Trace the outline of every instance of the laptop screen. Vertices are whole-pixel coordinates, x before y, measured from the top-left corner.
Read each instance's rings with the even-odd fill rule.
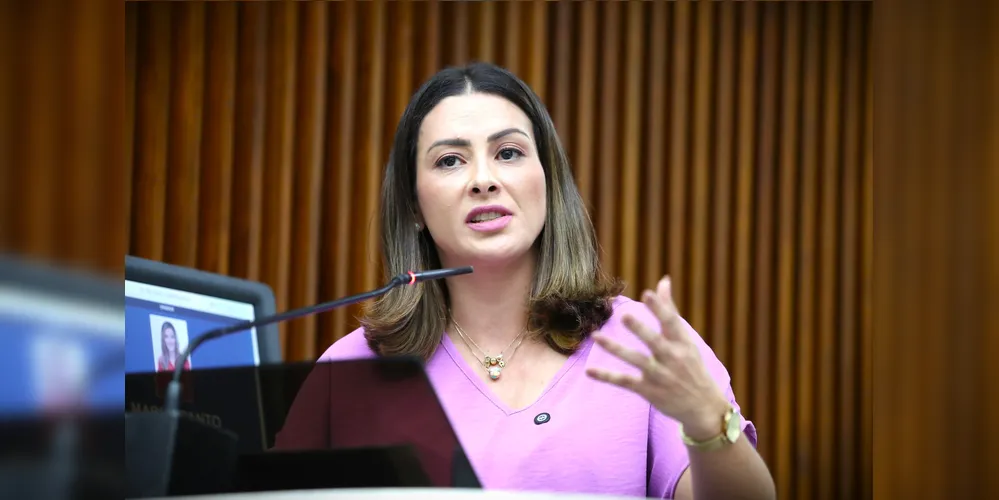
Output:
[[[125,280],[126,373],[172,371],[178,358],[191,340],[211,330],[256,318],[253,304],[150,284]],[[259,366],[260,352],[256,330],[252,329],[226,336],[206,343],[198,348],[185,365],[186,369],[220,368],[243,366]]]

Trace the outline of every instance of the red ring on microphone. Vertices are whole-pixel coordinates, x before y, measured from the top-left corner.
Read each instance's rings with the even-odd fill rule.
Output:
[[[417,279],[415,273],[411,271],[409,271],[408,274],[410,275],[411,279],[409,283],[409,285],[412,285],[416,283]]]

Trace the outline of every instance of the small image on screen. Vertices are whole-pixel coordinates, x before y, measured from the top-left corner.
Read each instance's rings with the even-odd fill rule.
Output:
[[[179,358],[188,345],[188,335],[187,322],[183,319],[151,314],[150,318],[152,341],[152,353],[156,372],[173,371]],[[186,360],[184,369],[191,369],[193,356]]]

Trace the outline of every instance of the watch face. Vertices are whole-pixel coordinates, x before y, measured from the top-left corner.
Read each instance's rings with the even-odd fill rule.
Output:
[[[741,416],[738,411],[733,409],[726,423],[726,428],[725,433],[728,440],[733,443],[737,440],[741,433]]]

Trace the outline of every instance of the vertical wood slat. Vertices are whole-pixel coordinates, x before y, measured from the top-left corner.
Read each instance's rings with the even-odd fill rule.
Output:
[[[61,259],[65,255],[61,249],[64,235],[43,230],[44,221],[64,219],[67,185],[45,181],[56,175],[55,165],[65,162],[65,146],[58,148],[44,146],[61,143],[70,130],[65,119],[56,119],[56,110],[65,110],[70,101],[68,94],[55,92],[55,83],[63,80],[64,68],[57,64],[57,50],[67,45],[70,26],[68,18],[58,17],[50,10],[36,9],[24,21],[30,33],[50,29],[50,24],[58,27],[51,35],[55,38],[43,44],[30,44],[24,51],[26,55],[22,69],[25,74],[25,98],[28,116],[23,125],[25,132],[24,162],[33,166],[23,174],[23,187],[18,194],[17,210],[22,210],[31,215],[20,228],[25,250],[29,254]]]
[[[800,163],[799,149],[801,114],[801,4],[790,4],[785,14],[783,42],[782,100],[780,165],[778,174],[780,185],[778,243],[776,346],[776,412],[773,419],[776,450],[789,450],[793,442],[795,424],[794,407],[796,399],[796,370],[794,359],[796,333],[795,316],[796,306],[796,276],[798,212],[798,178]],[[794,457],[787,453],[777,453],[775,467],[780,472],[775,478],[779,496],[791,497],[794,486]]]
[[[269,18],[271,5],[261,2],[239,4],[239,20],[236,99],[233,151],[233,172],[239,172],[232,177],[232,218],[230,254],[230,274],[250,280],[260,281],[260,262],[262,251],[262,235],[264,139],[267,104],[266,92],[268,79],[267,59],[270,40]]]
[[[756,99],[758,72],[760,14],[756,3],[750,3],[742,10],[741,23],[742,41],[739,72],[742,83],[739,90],[738,105],[737,158],[736,203],[734,287],[733,312],[733,354],[731,363],[732,385],[737,397],[746,398],[750,396],[750,323],[752,302],[751,293],[752,234],[753,230],[753,179],[756,142]]]
[[[597,177],[599,183],[596,192],[600,210],[596,212],[595,222],[598,238],[603,250],[602,258],[607,265],[607,272],[617,274],[617,259],[619,239],[617,232],[618,220],[617,212],[620,202],[618,191],[619,168],[606,168],[619,163],[620,159],[620,126],[618,122],[618,99],[620,95],[618,77],[619,70],[620,36],[621,3],[613,2],[600,3],[602,25],[601,62],[600,78],[598,144],[598,160]]]
[[[326,96],[328,28],[327,2],[305,3],[301,10],[301,27],[296,98],[295,122],[294,166],[292,222],[289,288],[289,307],[298,308],[317,303],[319,268],[320,234],[326,116],[325,105]],[[310,316],[289,323],[288,330],[295,340],[287,344],[285,358],[291,361],[303,361],[316,359],[316,316]]]
[[[940,373],[954,374],[971,392],[977,377],[961,376],[961,368],[953,365],[953,343],[943,335],[932,335],[920,339],[923,349],[911,352],[918,368],[911,365],[903,368],[903,374],[911,377],[919,390],[943,403],[935,405],[921,405],[930,422],[946,422],[956,392],[951,383],[936,375]],[[924,259],[947,263],[941,266],[930,266],[920,273],[915,283],[919,289],[927,290],[941,286],[949,281],[955,246],[960,231],[951,227],[940,233],[945,238],[925,238],[923,233],[916,233],[907,223],[901,234],[920,249],[909,252],[909,263]],[[944,227],[945,221],[952,220],[955,210],[953,186],[954,173],[938,167],[922,174],[929,184],[937,187],[912,203],[926,209],[926,222],[933,227]],[[929,34],[937,39],[925,55],[930,61],[954,57],[953,10],[934,6],[934,20],[928,19],[923,23]],[[930,293],[911,293],[912,304],[918,305],[918,312],[900,326],[907,329],[915,327],[908,321],[917,321],[931,332],[945,332],[952,327],[945,315],[931,312]],[[953,104],[935,98],[928,106],[932,133],[953,145],[957,133],[955,115],[950,109]],[[939,467],[925,473],[922,479],[927,487],[927,495],[943,498],[942,478],[944,474],[956,476],[958,485],[953,494],[958,498],[970,498],[975,494],[967,489],[966,466],[956,471]],[[928,96],[956,94],[955,75],[950,72],[935,72],[918,86]],[[931,165],[943,165],[952,160],[960,165],[962,152],[953,153],[928,142],[913,148],[924,157],[929,157]],[[958,437],[967,429],[980,429],[975,420],[978,415],[964,415],[960,426],[945,430],[939,427],[925,429]],[[921,460],[915,456],[939,451],[938,443],[912,443],[908,461],[915,466]],[[913,397],[904,398],[902,407],[915,410],[918,404]],[[908,422],[899,429],[911,432],[916,427],[915,422]],[[955,290],[948,294],[955,299],[960,292]],[[953,457],[952,462],[960,462],[964,459]],[[966,196],[974,197],[973,191]]]
[[[967,332],[972,342],[954,342],[949,335],[940,335],[923,345],[932,349],[936,343],[942,348],[930,352],[941,353],[948,363],[942,371],[963,382],[962,390],[954,390],[954,384],[938,376],[928,385],[946,395],[936,411],[926,413],[928,417],[953,418],[953,407],[974,409],[962,418],[962,424],[951,431],[949,425],[937,427],[959,442],[985,445],[981,429],[987,428],[982,397],[994,387],[984,376],[982,364],[966,362],[977,357],[987,325],[983,318],[990,313],[995,301],[982,300],[985,287],[985,246],[979,218],[988,213],[985,198],[996,193],[982,190],[986,183],[980,181],[962,190],[961,180],[976,163],[988,160],[986,144],[996,138],[995,133],[988,134],[988,120],[983,112],[989,109],[988,102],[970,96],[995,95],[994,87],[980,86],[987,82],[990,75],[976,67],[973,78],[959,76],[965,64],[960,64],[943,79],[946,83],[936,88],[935,96],[960,96],[945,107],[945,119],[933,120],[945,130],[935,135],[949,144],[959,144],[962,139],[971,143],[953,152],[938,146],[929,164],[940,165],[951,161],[960,166],[951,172],[946,169],[935,169],[942,182],[929,182],[938,190],[945,191],[943,200],[950,213],[940,222],[962,220],[960,224],[950,223],[946,230],[929,248],[941,247],[937,255],[943,255],[948,268],[933,287],[937,291],[947,290],[929,303],[942,303],[954,318],[937,313],[938,321],[924,323],[932,332],[953,331]],[[929,476],[944,489],[947,481],[955,481],[959,486],[946,488],[958,497],[987,496],[981,489],[982,479],[995,471],[984,468],[988,461],[973,454],[950,452],[949,467]],[[957,22],[957,14],[951,9],[941,9],[942,13],[932,17],[951,29],[943,32],[941,60],[960,60],[968,53],[967,42],[960,46],[955,31],[963,38],[973,36],[984,47],[981,51],[987,54],[988,46],[986,30],[994,29],[995,11],[991,12],[993,23],[983,22],[987,17],[977,16]],[[926,218],[932,224],[934,216]]]
[[[3,135],[0,153],[4,154],[0,168],[5,182],[0,185],[0,193],[3,197],[0,201],[0,206],[4,210],[0,214],[0,243],[4,251],[12,252],[23,251],[23,227],[30,222],[18,216],[23,194],[19,188],[27,183],[28,169],[17,169],[14,165],[25,164],[28,157],[26,134],[27,130],[23,123],[18,123],[17,117],[23,117],[26,121],[31,119],[30,108],[25,99],[18,99],[14,97],[26,93],[30,87],[27,68],[30,54],[26,51],[16,50],[14,41],[31,32],[31,26],[22,10],[14,2],[9,2],[0,6],[0,12],[4,17],[0,22],[1,26],[0,39],[4,44],[0,47],[0,59],[9,65],[6,69],[10,77],[1,79],[0,88],[4,93],[0,98],[3,113],[0,117]]]
[[[694,81],[699,82],[692,88],[693,96],[691,150],[689,160],[690,165],[689,208],[689,241],[682,244],[688,248],[689,276],[684,284],[688,299],[684,307],[686,318],[697,331],[703,332],[705,340],[712,343],[715,333],[707,330],[708,261],[710,254],[708,246],[710,196],[709,187],[711,168],[711,154],[709,150],[711,139],[714,64],[715,6],[714,2],[698,2],[696,6],[696,27],[693,69]]]
[[[468,62],[470,55],[468,42],[471,34],[470,25],[470,4],[466,2],[450,2],[444,1],[441,7],[441,18],[450,21],[439,23],[440,37],[443,52],[442,62],[444,66],[454,66]],[[465,43],[456,43],[456,40],[461,40]],[[435,71],[443,68],[437,67]]]
[[[325,301],[349,295],[351,290],[351,246],[343,244],[351,239],[353,215],[352,208],[357,201],[353,196],[355,148],[351,147],[355,140],[356,95],[358,82],[357,77],[358,15],[357,2],[343,2],[334,5],[337,26],[333,48],[330,52],[330,85],[329,106],[332,124],[329,128],[326,168],[327,172],[324,178],[326,198],[333,198],[325,203],[323,239],[324,257],[322,292]],[[321,317],[320,348],[331,343],[348,332],[348,309],[341,308]]]
[[[869,11],[865,17],[864,33],[865,45],[863,108],[864,120],[863,135],[862,190],[862,231],[860,236],[863,241],[861,276],[862,287],[860,341],[861,356],[859,377],[862,382],[862,395],[860,416],[861,428],[861,474],[859,490],[873,496],[875,487],[871,471],[874,467],[873,412],[873,356],[874,346],[873,335],[874,321],[873,316],[874,228],[873,115],[873,83],[871,39],[872,25]]]
[[[711,256],[709,284],[710,288],[709,321],[704,328],[712,340],[711,346],[721,361],[731,364],[730,351],[732,280],[733,185],[734,148],[735,82],[738,60],[736,56],[736,18],[737,12],[735,4],[722,4],[720,8],[719,33],[720,37],[717,61],[718,82],[716,94],[714,137],[716,152],[713,161],[712,204],[714,212],[711,222],[713,226],[710,245],[704,251]]]
[[[822,114],[824,118],[822,126],[822,155],[819,171],[821,189],[820,198],[819,269],[817,372],[817,435],[816,450],[822,459],[816,462],[817,469],[828,473],[816,474],[818,498],[840,498],[838,461],[831,459],[837,455],[837,438],[835,426],[837,418],[836,383],[836,363],[840,360],[836,339],[843,331],[837,314],[839,309],[837,269],[842,247],[837,236],[841,206],[840,180],[842,169],[840,153],[840,130],[842,119],[840,96],[842,92],[841,78],[842,3],[825,4],[824,19],[826,24],[823,52],[824,69],[823,76]]]
[[[859,347],[863,327],[860,317],[860,305],[864,296],[860,279],[860,263],[862,248],[861,222],[862,212],[861,174],[863,137],[862,92],[864,28],[861,8],[857,5],[848,5],[844,79],[845,83],[844,102],[842,164],[842,221],[838,228],[842,251],[838,272],[841,283],[839,298],[842,309],[842,321],[837,338],[840,351],[837,398],[839,406],[837,421],[839,477],[841,481],[839,488],[841,494],[857,490],[858,477],[863,471],[860,467],[863,462],[858,429],[861,394],[858,373],[860,364]]]
[[[131,252],[135,255],[154,260],[163,260],[164,224],[164,212],[166,205],[166,176],[168,109],[170,98],[170,32],[172,8],[169,4],[145,4],[138,12],[137,29],[141,34],[136,41],[137,66],[136,85],[135,149],[136,155],[133,178],[133,204]]]
[[[120,93],[112,93],[115,89],[109,84],[105,84],[105,73],[93,69],[88,62],[98,60],[104,53],[102,33],[106,13],[97,8],[88,8],[83,4],[73,4],[71,8],[71,25],[67,32],[67,44],[71,63],[67,71],[75,76],[72,94],[68,100],[64,126],[68,126],[61,166],[65,166],[63,181],[67,188],[58,215],[66,223],[61,226],[60,254],[66,261],[82,266],[99,260],[97,249],[102,238],[92,238],[94,234],[118,234],[123,206],[101,206],[101,194],[95,189],[78,189],[93,182],[101,170],[110,170],[115,174],[120,174],[101,143],[102,127],[94,127],[93,122],[108,123],[108,116],[121,104]],[[105,198],[114,199],[121,195],[121,190],[109,190]],[[111,210],[114,215],[102,217],[102,208]],[[108,182],[107,188],[123,187]],[[81,96],[95,96],[97,99],[86,99]]]
[[[174,22],[171,81],[171,95],[167,160],[167,175],[163,258],[168,262],[188,267],[196,265],[200,184],[200,160],[204,70],[205,3],[185,3],[177,12]]]
[[[501,35],[503,42],[501,47],[499,63],[512,72],[524,78],[524,72],[522,66],[521,41],[524,34],[521,30],[523,24],[521,13],[523,2],[501,2],[499,12],[501,19],[497,20],[502,23]]]
[[[689,92],[691,87],[689,66],[693,47],[690,41],[691,7],[689,3],[684,2],[675,4],[673,18],[672,91],[670,106],[671,117],[669,142],[670,146],[668,193],[668,235],[664,248],[668,259],[667,272],[671,277],[674,298],[680,311],[687,311],[688,303],[686,299],[689,289],[686,285],[687,245],[687,194],[690,188],[687,184],[688,154],[688,131],[690,127],[688,120]]]
[[[142,4],[132,7],[126,51],[135,51],[135,68],[126,69],[126,89],[134,81],[135,105],[124,118],[134,121],[134,178],[129,189],[131,253],[163,259],[172,251],[198,268],[264,281],[273,287],[281,308],[360,292],[381,284],[377,211],[382,172],[396,123],[413,90],[442,65],[490,58],[510,66],[544,98],[570,155],[578,185],[597,226],[609,269],[626,279],[631,297],[669,272],[682,310],[728,368],[737,398],[760,429],[760,450],[774,472],[780,497],[848,495],[869,484],[870,358],[871,188],[870,153],[869,36],[870,6],[846,6],[834,32],[827,29],[829,7],[788,4],[576,3],[470,4],[346,2],[329,4],[319,21],[308,4],[208,4],[201,50],[176,27],[183,6]],[[311,359],[357,325],[357,307],[286,327],[297,332],[284,345],[287,359]],[[204,58],[198,135],[173,120],[192,100],[183,98],[181,62]],[[195,223],[183,225],[180,209],[165,208],[188,167],[199,169]],[[194,231],[192,241],[170,250],[174,229]],[[183,164],[170,144],[198,152],[193,164]],[[326,23],[329,37],[308,34]],[[166,36],[154,37],[154,22]],[[157,91],[156,75],[167,78]]]
[[[473,37],[471,51],[472,57],[477,60],[491,62],[495,62],[497,49],[496,46],[497,32],[496,28],[497,18],[497,3],[493,2],[476,2],[471,5],[472,12],[471,16],[476,27]]]
[[[17,159],[14,150],[15,120],[17,107],[13,98],[17,84],[14,77],[0,78],[0,177],[7,182],[0,183],[0,250],[9,251],[16,245],[12,227],[17,224],[13,192],[18,178],[12,166]],[[20,34],[14,19],[15,5],[10,2],[0,3],[0,61],[7,74],[14,74],[13,69],[17,64],[13,48],[15,36]],[[132,69],[126,71],[126,120],[131,120],[134,115],[130,97],[134,95],[135,9],[126,5],[126,18],[130,20],[125,24],[126,50],[125,64]],[[126,122],[125,134],[126,146],[126,158],[130,158],[132,147],[133,137],[131,125]],[[130,194],[130,184],[126,190]]]
[[[361,129],[364,133],[360,141],[362,156],[361,161],[364,168],[363,187],[358,191],[364,193],[364,227],[355,229],[355,234],[361,236],[365,241],[363,258],[354,258],[354,263],[363,262],[361,281],[361,290],[371,290],[380,285],[382,270],[379,261],[380,250],[379,225],[377,217],[381,176],[383,168],[383,142],[380,138],[382,127],[383,103],[384,99],[380,91],[384,87],[385,62],[385,32],[386,2],[377,0],[364,5],[367,11],[364,53],[366,68],[365,75],[366,99],[364,99],[365,108],[360,114],[366,118]]]
[[[101,198],[100,212],[106,213],[110,211],[115,213],[110,224],[112,232],[97,240],[98,269],[111,275],[123,278],[124,272],[120,255],[121,249],[129,247],[132,165],[133,144],[124,145],[116,141],[120,138],[134,143],[134,76],[127,76],[128,66],[134,74],[135,9],[128,13],[109,4],[104,12],[94,16],[103,23],[95,23],[94,33],[103,33],[102,42],[104,48],[117,47],[121,40],[120,34],[109,27],[127,24],[126,17],[133,22],[132,35],[133,47],[114,52],[108,59],[108,67],[113,69],[107,73],[101,95],[110,103],[103,116],[108,126],[106,135],[95,134],[102,150],[97,159],[96,171],[105,173],[109,196],[100,196],[100,191],[94,190],[93,195]],[[123,102],[115,97],[125,95],[128,100]],[[0,227],[0,245],[3,238]],[[92,122],[87,121],[86,126],[91,126]],[[124,71],[126,75],[121,75],[118,71]],[[92,233],[85,238],[92,239]],[[123,150],[125,155],[119,156]]]
[[[555,14],[554,27],[552,35],[553,39],[550,43],[553,53],[551,63],[551,74],[547,80],[551,84],[552,90],[546,94],[548,98],[546,102],[563,146],[568,155],[573,151],[574,130],[571,109],[572,91],[577,85],[573,78],[573,30],[572,5],[567,2],[559,2],[554,4]]]
[[[944,335],[931,335],[921,338],[922,350],[908,349],[915,363],[901,367],[901,374],[911,379],[919,391],[944,403],[935,405],[919,405],[913,397],[902,398],[901,407],[911,412],[922,406],[921,412],[928,417],[930,422],[947,422],[955,392],[953,384],[935,375],[941,373],[953,374],[957,380],[967,380],[963,385],[970,389],[975,380],[960,375],[961,368],[952,365],[954,343]],[[955,243],[958,232],[952,226],[938,233],[944,238],[925,238],[925,233],[914,231],[911,224],[904,224],[899,233],[914,247],[906,258],[909,264],[925,259],[946,264],[939,266],[929,266],[913,280],[918,290],[929,290],[948,283]],[[913,195],[912,208],[921,207],[925,212],[925,221],[932,227],[943,227],[944,221],[953,220],[954,210],[952,182],[960,170],[953,172],[938,167],[921,174],[928,184],[936,187],[917,199]],[[930,60],[940,60],[955,56],[951,10],[935,7],[933,20],[927,19],[921,24],[936,40],[924,55]],[[952,327],[945,316],[931,311],[930,293],[909,291],[910,304],[919,306],[914,315],[901,321],[899,326],[907,330],[914,329],[916,321],[930,332],[945,332]],[[925,472],[921,480],[925,483],[927,495],[938,497],[946,496],[941,484],[943,474],[956,476],[958,485],[953,494],[956,498],[970,498],[965,470],[953,470],[954,463]],[[955,114],[950,111],[951,104],[934,98],[928,107],[929,117],[933,119],[928,124],[933,134],[953,145],[955,131]],[[915,87],[928,96],[955,94],[954,75],[950,72],[935,72]],[[953,153],[923,142],[912,149],[923,157],[928,157],[930,165],[942,165],[952,160],[961,165],[961,152]],[[907,464],[917,465],[925,454],[944,451],[937,441],[908,444]],[[932,427],[925,430],[957,437],[966,429],[980,429],[975,421],[976,415],[963,415],[961,425],[952,428]],[[900,424],[899,432],[913,432],[918,424],[914,421]],[[961,462],[964,458],[952,457],[952,462]],[[948,294],[954,297],[960,292],[955,290]],[[943,307],[953,307],[945,301]]]
[[[441,63],[441,8],[439,0],[428,0],[424,2],[418,2],[416,6],[419,11],[418,24],[421,28],[419,32],[420,36],[416,36],[416,51],[418,56],[416,77],[413,82],[414,91],[440,69]],[[346,27],[342,22],[341,26]]]
[[[668,42],[669,10],[666,3],[658,2],[650,6],[651,12],[649,59],[645,121],[645,156],[644,161],[648,168],[643,169],[645,176],[642,197],[643,208],[647,211],[642,229],[642,273],[638,287],[650,286],[662,277],[665,262],[663,249],[665,221],[665,203],[662,194],[665,187],[666,152],[665,139],[668,135],[667,125],[668,71],[669,46]]]
[[[59,220],[62,197],[58,183],[50,182],[56,175],[56,164],[62,162],[62,148],[56,148],[51,145],[61,143],[65,133],[64,122],[56,119],[57,113],[66,108],[67,94],[55,91],[56,83],[62,81],[57,53],[65,44],[68,32],[66,28],[67,18],[58,15],[53,9],[32,9],[21,21],[26,28],[20,28],[26,33],[39,33],[47,31],[52,38],[42,43],[29,44],[16,56],[20,62],[22,88],[17,93],[24,96],[25,123],[21,124],[15,147],[23,153],[17,158],[31,169],[22,169],[20,189],[13,193],[16,200],[15,209],[27,214],[20,222],[16,238],[24,243],[17,249],[28,254],[52,258],[59,254],[59,235],[45,229],[48,221]]]
[[[397,123],[400,120],[413,91],[410,83],[414,73],[413,58],[409,56],[414,40],[414,20],[413,3],[401,3],[395,8],[389,10],[389,24],[388,33],[391,56],[394,62],[386,66],[386,79],[387,85],[385,97],[386,106],[386,119],[383,123],[383,140],[386,145],[392,144]]]
[[[229,274],[230,235],[232,200],[235,112],[238,30],[238,5],[234,3],[212,3],[207,6],[206,80],[204,100],[203,137],[201,152],[200,209],[198,252],[198,268],[222,274]]]
[[[638,281],[639,197],[640,190],[641,126],[641,109],[644,50],[644,6],[640,3],[628,3],[626,9],[625,78],[623,91],[625,103],[621,120],[622,136],[621,143],[618,149],[622,151],[621,159],[622,165],[620,169],[603,168],[612,177],[620,176],[621,186],[619,191],[621,212],[619,220],[610,223],[619,227],[620,241],[620,264],[618,274],[625,282],[633,284],[636,290],[652,287],[653,283],[642,283]]]
[[[294,4],[282,3],[273,5],[270,20],[267,95],[267,116],[264,141],[264,168],[261,254],[260,263],[260,278],[273,287],[278,311],[288,309],[289,271],[291,246],[292,202],[294,175],[295,108],[298,41],[298,10]],[[287,324],[282,324],[280,328],[282,351],[287,352],[286,340]]]
[[[865,312],[865,322],[872,329],[875,325],[873,309],[891,311],[897,302],[911,297],[911,286],[896,290],[891,285],[900,281],[895,268],[905,269],[906,261],[897,266],[890,265],[893,260],[906,257],[909,252],[900,252],[901,245],[884,243],[897,240],[901,229],[898,224],[883,224],[876,234],[873,230],[873,218],[869,221],[865,218],[864,237],[869,239],[865,246],[872,251],[865,253],[865,268],[871,272],[877,268],[877,281],[870,278],[866,284],[867,300],[871,302]],[[870,381],[865,390],[865,417],[870,417],[869,423],[875,424],[872,398],[876,387],[879,395],[878,405],[897,407],[902,391],[883,390],[906,380],[903,365],[898,364],[895,359],[912,359],[908,343],[892,344],[889,336],[875,336],[867,335],[864,344],[866,380]],[[872,447],[870,464],[891,477],[900,477],[900,469],[905,460],[914,458],[910,443],[900,441],[905,424],[881,429],[885,438],[865,442]],[[891,182],[885,171],[873,172],[873,151],[865,149],[864,167],[865,181],[865,215],[874,211],[873,184]],[[879,146],[898,152],[900,164],[905,165],[916,155],[917,143],[910,147],[899,147],[900,140],[896,134],[879,134]],[[897,198],[891,204],[879,204],[880,217],[887,215],[890,221],[893,213],[906,212],[912,208],[912,190],[899,190]],[[902,105],[902,96],[888,91],[879,97],[880,102],[899,113],[900,122],[912,117],[908,107]],[[896,481],[870,480],[874,498],[896,498],[900,496]],[[880,38],[878,51],[901,50],[905,31],[898,30]],[[880,314],[877,319],[876,327],[883,331],[888,328],[898,329],[908,316],[896,317],[889,314]],[[873,104],[873,87],[872,66],[868,60],[865,94],[865,105]],[[899,355],[883,357],[879,362],[876,381],[873,367],[873,352],[877,350],[883,352],[888,349],[897,349]],[[889,449],[910,448],[896,460],[889,459]],[[869,126],[865,126],[865,142],[873,146],[874,132]],[[873,110],[867,107],[866,125],[873,125]],[[876,242],[883,249],[874,254],[873,249]],[[900,63],[907,64],[909,60],[903,59]],[[910,30],[922,28],[914,25]],[[867,437],[873,437],[869,431]]]
[[[30,60],[28,69],[30,88],[40,90],[26,96],[33,117],[27,122],[29,162],[37,166],[27,174],[28,181],[19,208],[33,214],[34,221],[24,228],[29,252],[44,255],[50,258],[67,259],[66,238],[72,234],[66,230],[54,234],[41,228],[43,221],[52,220],[70,221],[67,216],[70,200],[72,176],[67,176],[70,183],[58,183],[44,182],[56,173],[55,166],[71,161],[72,145],[64,142],[72,133],[73,98],[68,93],[54,94],[54,82],[62,81],[70,69],[56,63],[58,47],[69,47],[79,32],[70,33],[78,19],[56,17],[51,11],[39,10],[31,19],[30,25],[32,30],[46,29],[50,23],[59,27],[50,42],[27,50]],[[60,148],[43,148],[44,143],[52,144],[63,143]],[[56,109],[62,110],[62,118],[56,119]],[[86,82],[75,82],[78,87]]]
[[[805,8],[806,26],[804,30],[805,38],[802,134],[802,169],[800,193],[801,198],[799,226],[797,233],[800,256],[798,272],[798,349],[796,354],[798,387],[796,438],[801,450],[796,462],[795,477],[797,489],[795,496],[800,497],[814,493],[813,480],[821,468],[816,462],[815,399],[814,373],[816,350],[815,331],[816,265],[816,227],[818,176],[817,168],[819,145],[819,99],[821,63],[821,4],[807,4]]]
[[[548,8],[546,0],[533,0],[529,6],[523,9],[522,18],[529,27],[524,36],[528,43],[521,44],[520,51],[524,60],[523,80],[532,88],[542,101],[546,103],[548,53],[547,38],[548,23],[547,18]]]
[[[773,259],[775,171],[777,139],[776,134],[778,119],[776,115],[779,84],[781,20],[782,13],[777,4],[766,4],[763,13],[763,36],[761,42],[762,74],[757,100],[760,110],[756,142],[755,197],[754,257],[752,279],[752,334],[750,338],[753,344],[752,405],[756,417],[764,421],[772,421],[775,404],[773,396],[772,324],[774,301],[771,291],[773,287]],[[773,449],[774,433],[761,437],[761,447],[768,450]]]
[[[595,130],[594,122],[596,117],[595,102],[597,97],[595,84],[597,65],[597,10],[598,6],[596,2],[580,3],[579,22],[577,38],[579,44],[578,61],[575,81],[578,86],[577,90],[574,147],[570,155],[574,162],[575,176],[580,194],[590,213],[591,218],[595,218],[593,211],[593,183],[595,164],[593,157],[595,150],[593,146]]]
[[[986,220],[991,224],[987,226],[986,255],[999,256],[999,197],[993,194],[999,191],[999,141],[992,141],[989,159],[986,164],[990,174],[985,185],[985,192],[993,195],[988,197],[989,203],[985,213]],[[994,362],[994,353],[999,352],[999,315],[989,314],[990,323],[985,326],[984,348],[979,356],[979,363],[987,368],[983,380],[999,380],[999,364]],[[999,298],[999,259],[992,258],[987,266],[986,303],[995,303]],[[992,108],[988,111],[991,117],[990,133],[992,137],[999,135],[999,99],[994,94],[991,100]],[[993,422],[999,419],[999,399],[992,397],[986,403],[985,422]],[[999,84],[999,65],[993,64],[986,88],[996,88]],[[993,31],[991,35],[991,53],[994,60],[999,57],[999,32]],[[999,446],[999,433],[993,432],[983,445],[984,449],[992,450]],[[982,465],[983,470],[999,470],[999,458],[990,453],[988,461]],[[988,491],[999,491],[999,476],[991,474],[985,488]],[[993,19],[999,12],[999,8],[992,4],[990,11]]]

